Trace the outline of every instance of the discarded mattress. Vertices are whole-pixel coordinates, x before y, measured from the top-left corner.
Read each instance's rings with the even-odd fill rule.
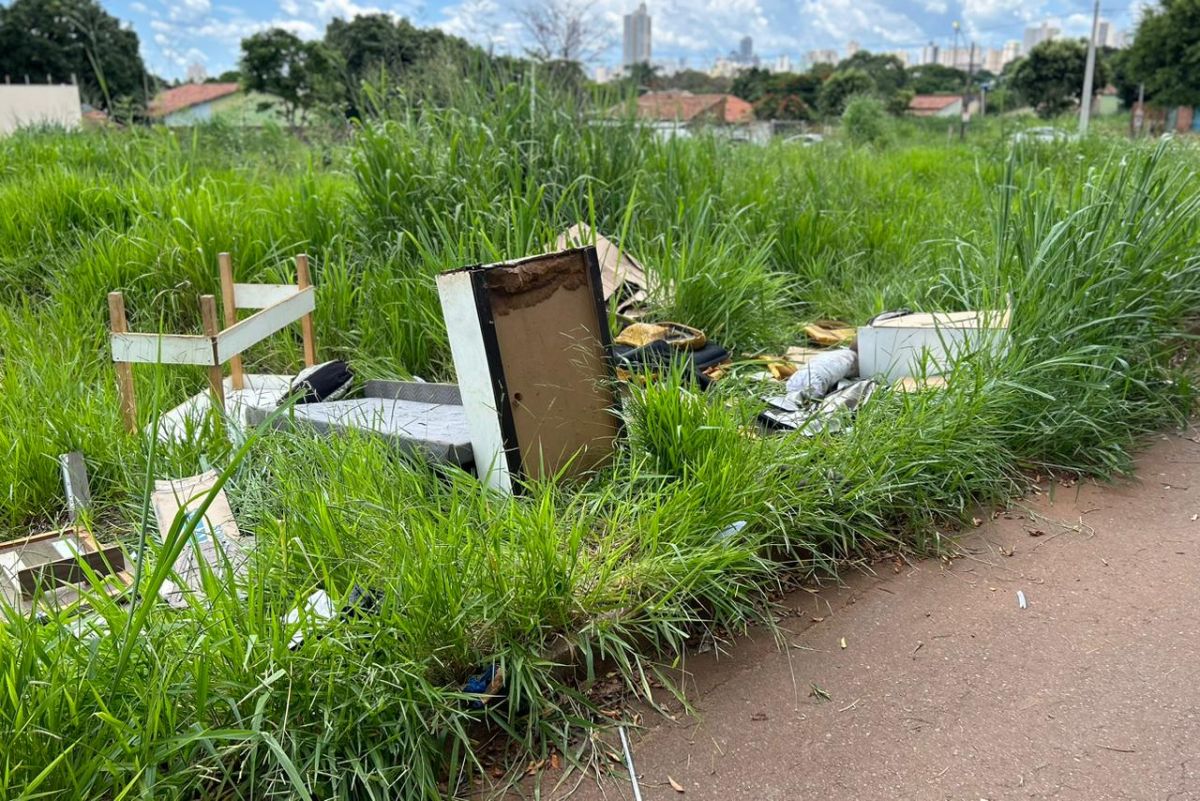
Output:
[[[345,433],[352,430],[376,434],[436,461],[469,468],[474,461],[466,415],[457,385],[377,380],[367,382],[360,398],[293,405],[286,413],[276,418],[273,424],[276,429],[305,428],[325,434]],[[247,408],[246,422],[252,426],[262,423],[277,406]]]
[[[252,427],[257,423],[250,419],[251,411],[272,410],[276,408],[280,400],[288,391],[294,377],[287,375],[259,374],[245,374],[244,379],[244,389],[233,390],[232,379],[227,377],[224,381],[224,390],[227,419],[232,429],[231,434],[240,435],[248,427]],[[193,396],[160,417],[157,435],[161,442],[184,441],[189,433],[201,425],[212,408],[212,395],[206,390]]]

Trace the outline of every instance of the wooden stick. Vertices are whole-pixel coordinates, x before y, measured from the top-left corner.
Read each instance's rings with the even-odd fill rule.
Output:
[[[200,299],[200,304],[204,334],[209,337],[214,338],[214,354],[215,352],[215,339],[220,332],[214,295],[202,295]],[[216,364],[208,368],[209,382],[214,404],[223,413],[225,409],[223,385],[223,371],[220,364]]]
[[[138,433],[136,399],[133,380],[132,365],[126,362],[115,362],[120,409],[127,433],[134,434]],[[128,333],[128,325],[122,292],[111,292],[107,295],[110,314],[110,328],[113,334]]]
[[[225,328],[231,327],[238,321],[235,300],[233,268],[230,253],[222,252],[218,256],[223,304],[224,324]],[[244,378],[242,360],[240,356],[235,356],[230,359],[232,389],[239,390],[244,389]]]
[[[311,313],[305,315],[301,320],[303,342],[304,346],[304,358],[305,366],[312,366],[316,363],[315,342],[312,317]],[[307,254],[298,254],[296,258],[296,264],[299,290],[303,290],[311,286],[308,259]]]

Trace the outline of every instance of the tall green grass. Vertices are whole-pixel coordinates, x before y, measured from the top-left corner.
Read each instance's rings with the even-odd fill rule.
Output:
[[[444,798],[473,790],[479,744],[500,732],[529,754],[577,751],[571,736],[591,712],[560,666],[569,660],[585,679],[614,664],[634,689],[647,689],[657,664],[706,631],[770,621],[769,594],[796,574],[834,574],[846,560],[899,549],[928,549],[979,503],[1000,502],[1022,489],[1022,470],[1053,468],[1103,476],[1128,469],[1140,438],[1190,412],[1194,389],[1175,358],[1200,297],[1193,152],[1102,141],[1010,152],[997,140],[860,151],[840,145],[741,149],[709,138],[661,143],[629,124],[591,125],[574,101],[530,103],[527,88],[510,87],[487,99],[463,89],[452,106],[394,103],[385,118],[361,124],[346,145],[303,145],[273,132],[244,138],[232,131],[18,135],[0,144],[0,475],[0,532],[7,538],[52,524],[61,512],[55,454],[81,448],[90,460],[99,536],[136,544],[145,479],[227,466],[229,495],[243,528],[257,537],[255,562],[243,587],[216,582],[186,611],[153,604],[152,582],[137,607],[95,599],[102,630],[93,638],[19,620],[0,627],[0,798]],[[541,251],[578,220],[619,238],[656,276],[658,314],[701,327],[740,357],[796,344],[805,319],[865,316],[898,305],[948,309],[1002,306],[1011,294],[1014,314],[1008,350],[964,361],[946,391],[876,395],[845,432],[808,438],[750,436],[758,402],[733,380],[702,396],[686,392],[677,374],[629,392],[627,432],[613,465],[583,485],[537,484],[523,498],[496,497],[465,476],[440,472],[366,436],[330,440],[276,432],[250,443],[241,462],[209,427],[181,446],[154,453],[120,428],[105,336],[107,290],[124,290],[134,329],[197,331],[196,295],[216,290],[216,253],[229,250],[242,280],[285,280],[296,252],[313,257],[321,355],[348,357],[364,374],[454,378],[432,277],[442,269]],[[344,600],[356,585],[379,593],[379,608],[315,631],[294,651],[283,616],[318,586]],[[135,375],[145,421],[204,384],[196,371],[143,368]],[[507,701],[477,710],[460,689],[467,676],[491,665],[504,671]],[[284,333],[249,354],[252,369],[292,371],[301,345]]]

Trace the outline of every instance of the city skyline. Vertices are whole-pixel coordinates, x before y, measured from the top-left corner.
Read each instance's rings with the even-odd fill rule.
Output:
[[[1023,39],[1025,28],[1047,20],[1067,36],[1086,36],[1090,29],[1091,4],[1083,0],[959,0],[913,0],[691,0],[647,0],[647,13],[652,19],[652,61],[704,69],[738,51],[740,40],[750,36],[760,65],[773,65],[784,57],[796,68],[812,50],[836,50],[840,56],[850,41],[871,52],[903,52],[914,63],[931,40],[942,50],[953,47],[952,21],[960,20],[965,41],[975,40],[981,48],[1003,48],[1007,41]],[[320,38],[330,19],[368,13],[385,13],[465,38],[493,52],[522,55],[528,42],[517,13],[529,0],[339,0],[247,0],[235,6],[218,0],[101,0],[103,6],[138,33],[147,67],[166,78],[184,78],[190,65],[201,64],[210,76],[236,66],[242,38],[269,27],[281,27],[307,39]],[[595,19],[609,31],[611,43],[588,67],[620,68],[623,60],[623,20],[637,10],[640,0],[597,0],[591,5]],[[1142,0],[1134,0],[1127,6],[1104,7],[1108,38],[1131,30]]]

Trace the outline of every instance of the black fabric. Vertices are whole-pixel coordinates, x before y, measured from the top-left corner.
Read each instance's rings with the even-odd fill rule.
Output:
[[[701,389],[707,389],[711,381],[702,371],[729,360],[729,352],[716,343],[709,342],[702,349],[690,350],[677,348],[662,339],[640,347],[614,345],[614,354],[617,366],[635,372],[665,368],[677,363],[682,364],[687,372]]]
[[[294,398],[296,403],[316,403],[340,398],[346,395],[352,385],[354,376],[348,365],[344,361],[335,360],[309,367],[297,374],[290,385],[288,397]]]

